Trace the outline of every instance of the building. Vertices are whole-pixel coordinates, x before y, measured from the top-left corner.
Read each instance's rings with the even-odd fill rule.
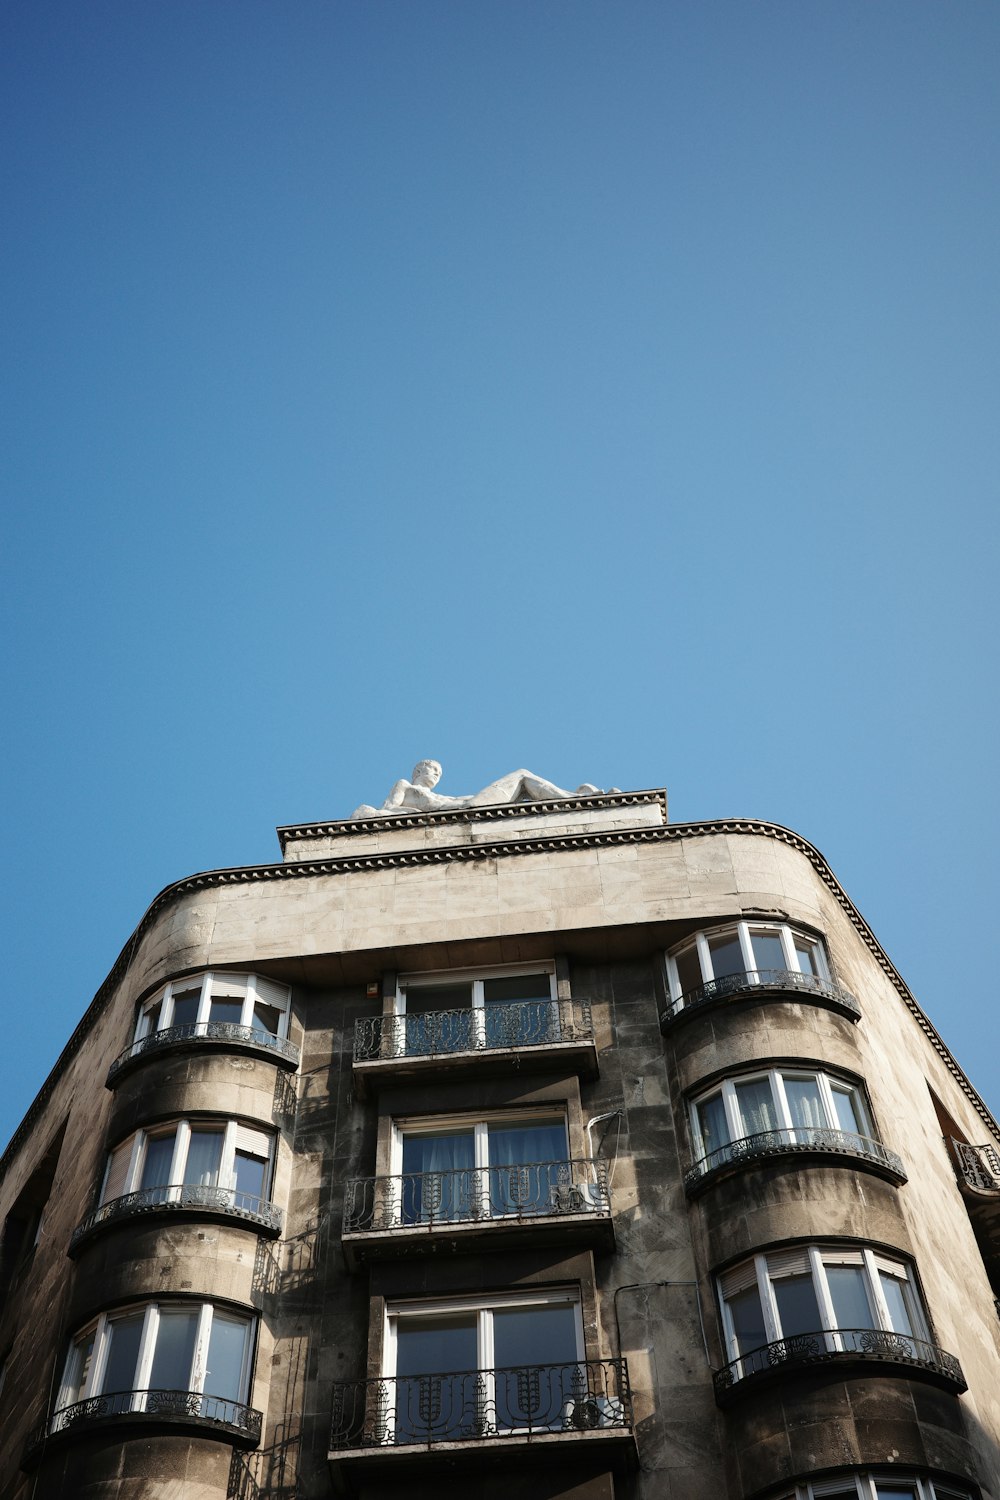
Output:
[[[369,808],[349,820],[280,829],[281,863],[195,875],[162,891],[144,915],[7,1150],[0,1207],[0,1500],[314,1500],[334,1494],[423,1500],[450,1484],[470,1497],[550,1500],[1000,1500],[1000,1139],[997,1126],[816,849],[786,828],[750,821],[669,824],[664,791],[573,793],[518,772],[491,789],[526,801],[444,800],[416,775],[386,813]]]

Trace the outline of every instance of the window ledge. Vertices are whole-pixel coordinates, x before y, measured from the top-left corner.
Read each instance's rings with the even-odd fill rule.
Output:
[[[249,1053],[265,1058],[280,1067],[294,1071],[299,1065],[299,1049],[289,1041],[258,1031],[252,1027],[228,1022],[208,1021],[168,1028],[150,1034],[130,1046],[111,1064],[105,1085],[112,1090],[124,1074],[150,1057],[165,1051],[179,1051],[206,1048]]]
[[[913,1336],[877,1329],[836,1329],[804,1333],[774,1342],[752,1351],[715,1372],[713,1378],[717,1404],[723,1407],[742,1396],[787,1376],[798,1379],[804,1367],[834,1364],[861,1367],[873,1374],[890,1373],[933,1383],[957,1395],[968,1389],[958,1359],[936,1346]]]
[[[732,1142],[696,1162],[684,1176],[685,1193],[692,1198],[716,1181],[783,1156],[808,1156],[829,1164],[848,1165],[872,1173],[899,1186],[908,1180],[901,1158],[874,1139],[827,1127],[793,1127],[761,1132]]]
[[[258,1447],[262,1425],[262,1413],[241,1403],[202,1393],[167,1390],[135,1390],[95,1396],[57,1411],[29,1437],[22,1461],[22,1468],[29,1468],[39,1461],[43,1449],[53,1443],[61,1444],[113,1427],[122,1427],[136,1432],[186,1430],[202,1436],[217,1436],[235,1446],[247,1449]]]

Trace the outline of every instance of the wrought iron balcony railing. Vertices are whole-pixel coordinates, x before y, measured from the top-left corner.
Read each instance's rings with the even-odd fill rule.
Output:
[[[866,1360],[911,1368],[930,1374],[957,1391],[967,1389],[958,1359],[934,1345],[911,1335],[878,1329],[839,1329],[805,1332],[775,1341],[743,1354],[713,1374],[716,1397],[722,1400],[742,1381],[786,1368],[836,1361]]]
[[[594,1042],[590,1002],[583,1000],[514,1001],[452,1010],[393,1016],[363,1017],[355,1022],[354,1063],[361,1063],[494,1050],[509,1050],[571,1042]]]
[[[685,993],[668,1005],[661,1017],[661,1026],[666,1026],[683,1013],[712,1002],[737,997],[744,997],[754,992],[793,992],[834,1008],[853,1019],[860,1019],[861,1011],[856,999],[839,984],[821,977],[785,969],[759,969],[728,975],[705,983]]]
[[[952,1139],[951,1144],[957,1163],[959,1180],[966,1186],[980,1192],[1000,1193],[1000,1151],[992,1144],[977,1146]]]
[[[902,1182],[906,1182],[906,1174],[900,1157],[873,1138],[826,1127],[797,1126],[790,1128],[778,1128],[756,1133],[723,1145],[694,1163],[684,1176],[685,1191],[691,1192],[713,1174],[725,1168],[750,1163],[770,1156],[809,1152],[847,1156],[873,1165]]]
[[[299,1059],[299,1049],[291,1042],[254,1027],[219,1021],[205,1021],[176,1026],[153,1032],[133,1044],[119,1055],[110,1066],[107,1081],[109,1087],[118,1075],[131,1064],[148,1054],[173,1047],[202,1043],[220,1045],[228,1044],[257,1051],[286,1066],[297,1067]]]
[[[427,1445],[556,1434],[632,1430],[633,1416],[626,1361],[615,1359],[394,1377],[335,1384],[330,1446],[333,1451],[381,1448],[394,1445]]]
[[[248,1223],[269,1234],[280,1234],[282,1223],[282,1211],[267,1200],[234,1188],[185,1184],[145,1188],[116,1198],[92,1210],[78,1225],[71,1236],[69,1251],[71,1255],[87,1239],[106,1225],[135,1217],[176,1212],[221,1215]]]
[[[611,1210],[606,1163],[598,1160],[574,1160],[459,1169],[352,1180],[347,1183],[343,1224],[343,1234],[411,1229],[431,1229],[439,1225],[507,1223],[512,1220],[577,1215],[609,1215]]]
[[[84,1430],[93,1424],[110,1422],[116,1419],[137,1423],[174,1420],[203,1429],[215,1429],[240,1446],[253,1447],[259,1443],[262,1423],[261,1413],[243,1403],[213,1395],[185,1390],[138,1389],[96,1395],[57,1410],[31,1434],[25,1449],[25,1458],[30,1459],[47,1439]]]

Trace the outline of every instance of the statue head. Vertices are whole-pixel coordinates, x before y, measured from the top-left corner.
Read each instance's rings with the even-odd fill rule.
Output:
[[[432,788],[441,780],[442,770],[441,764],[434,760],[421,760],[414,768],[412,774],[412,781],[414,785]]]

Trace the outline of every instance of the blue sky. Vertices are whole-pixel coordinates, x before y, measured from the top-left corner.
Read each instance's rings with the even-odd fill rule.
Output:
[[[5,524],[6,1035],[0,1135],[10,1134],[147,904],[161,886],[194,870],[275,859],[274,824],[346,815],[428,754],[445,762],[444,791],[469,791],[522,764],[562,784],[667,785],[674,820],[750,815],[788,824],[816,842],[995,1111],[1000,1105],[992,984],[977,942],[995,916],[998,309],[999,8],[986,0],[714,0],[710,3],[170,0],[20,0],[0,22],[4,399],[0,427]]]

